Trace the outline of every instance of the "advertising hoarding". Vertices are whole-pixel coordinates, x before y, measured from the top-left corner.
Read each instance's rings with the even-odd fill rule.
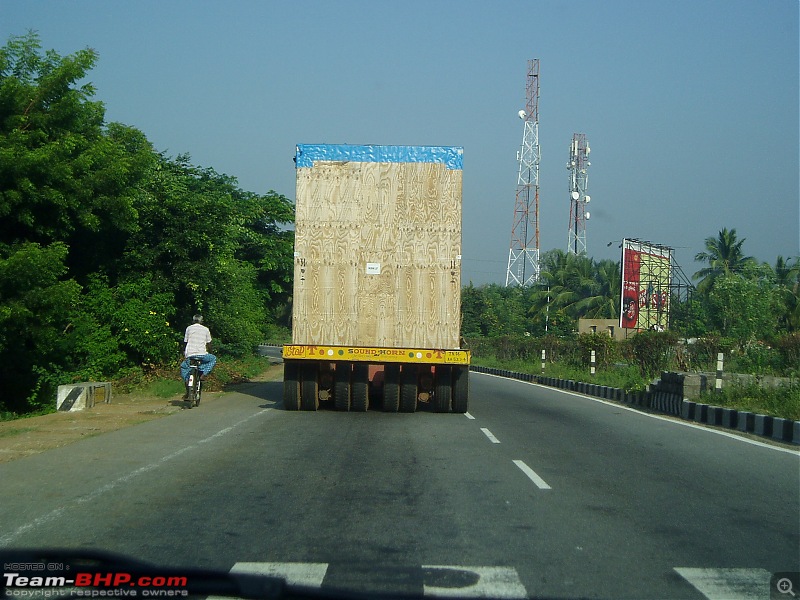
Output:
[[[668,326],[671,274],[671,248],[631,239],[624,239],[622,245],[622,284],[620,310],[620,327],[641,330],[645,329],[658,330],[666,330]]]

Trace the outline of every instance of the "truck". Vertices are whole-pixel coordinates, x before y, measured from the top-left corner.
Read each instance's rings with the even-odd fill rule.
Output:
[[[316,411],[323,403],[342,411],[367,411],[372,403],[381,403],[383,411],[412,413],[424,407],[436,412],[464,413],[468,410],[470,353],[461,339],[461,236],[463,147],[446,146],[402,146],[327,144],[299,144],[295,153],[296,183],[292,342],[283,346],[284,374],[283,402],[286,410]]]

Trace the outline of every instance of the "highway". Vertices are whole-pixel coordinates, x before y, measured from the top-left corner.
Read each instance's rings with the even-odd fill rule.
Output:
[[[107,549],[161,565],[282,574],[293,582],[314,587],[437,597],[696,599],[771,598],[770,579],[775,572],[800,570],[800,455],[795,451],[709,430],[556,389],[472,373],[469,413],[444,415],[423,411],[414,414],[307,412],[283,411],[280,381],[251,385],[206,401],[198,408],[0,465],[0,549],[55,547]]]

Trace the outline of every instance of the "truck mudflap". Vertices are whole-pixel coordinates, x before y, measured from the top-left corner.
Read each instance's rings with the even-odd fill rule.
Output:
[[[381,363],[400,363],[438,365],[469,365],[471,357],[470,350],[454,349],[379,348],[375,347],[330,346],[300,345],[284,345],[282,355],[285,360],[345,361],[350,362]]]

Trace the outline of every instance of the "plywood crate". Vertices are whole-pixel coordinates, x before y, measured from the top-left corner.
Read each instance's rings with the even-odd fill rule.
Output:
[[[461,148],[429,147],[298,145],[293,320],[293,344],[458,349],[460,333],[461,201],[462,185]]]

